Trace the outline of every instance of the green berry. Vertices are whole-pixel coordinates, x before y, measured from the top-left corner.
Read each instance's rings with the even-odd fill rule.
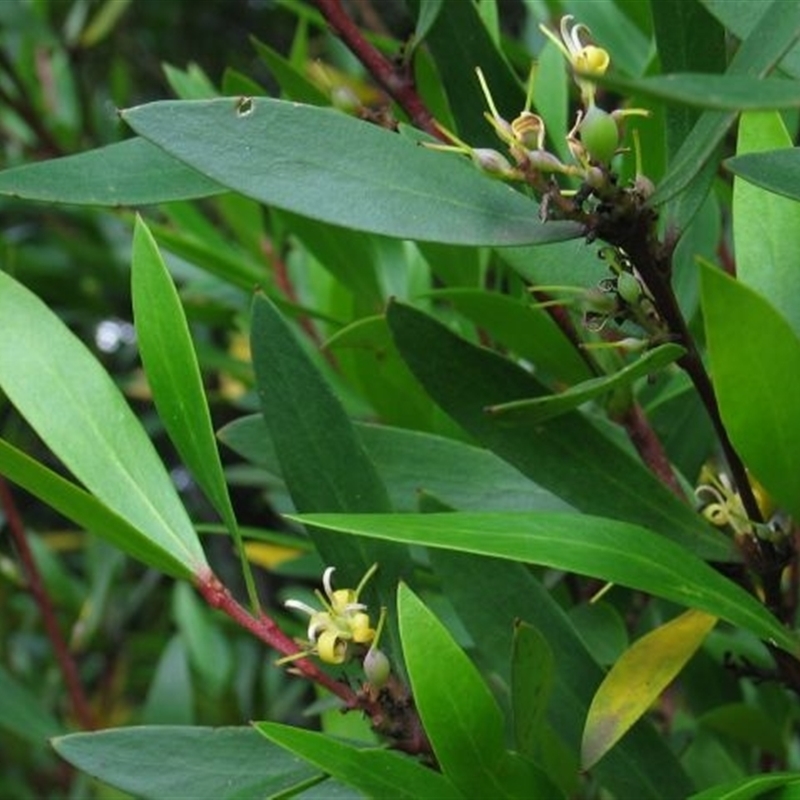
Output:
[[[579,127],[581,142],[592,159],[600,164],[606,164],[610,161],[619,145],[620,136],[617,124],[612,115],[596,106],[591,105]]]

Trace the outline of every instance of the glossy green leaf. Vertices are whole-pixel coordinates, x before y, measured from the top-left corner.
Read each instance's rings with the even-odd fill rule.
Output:
[[[800,24],[800,5],[774,0],[765,11],[747,38],[742,43],[734,56],[726,73],[730,77],[762,77],[768,73],[797,39],[797,31]],[[703,170],[735,118],[735,114],[717,111],[707,111],[701,117],[672,161],[668,173],[660,184],[651,200],[651,204],[660,205],[686,189],[689,185]]]
[[[586,645],[553,595],[524,564],[451,550],[430,549],[431,563],[460,619],[474,641],[481,659],[501,687],[514,685],[508,657],[513,651],[513,632],[520,619],[534,625],[547,641],[557,667],[546,719],[554,735],[548,735],[549,729],[540,733],[544,740],[540,763],[547,765],[555,780],[563,768],[576,779],[578,772],[578,753],[584,721],[595,689],[603,677],[603,672],[587,651]],[[593,771],[599,782],[619,797],[633,797],[649,800],[684,800],[692,786],[673,753],[662,738],[642,721]]]
[[[634,362],[624,367],[615,373],[585,381],[557,394],[526,400],[515,401],[489,407],[487,411],[503,422],[526,425],[536,425],[577,408],[584,403],[594,399],[620,387],[628,386],[637,380],[661,369],[680,358],[685,352],[684,348],[674,344],[663,344],[649,351]]]
[[[409,757],[384,749],[355,747],[323,734],[294,727],[268,722],[255,723],[256,730],[273,743],[292,752],[341,781],[362,791],[366,796],[374,798],[389,797],[406,800],[460,800],[464,797],[444,775],[428,768]]]
[[[698,722],[705,729],[719,733],[725,739],[754,747],[783,761],[787,758],[787,738],[785,734],[785,719],[777,719],[775,714],[770,710],[741,701],[718,705],[700,716]]]
[[[505,797],[505,790],[496,783],[496,767],[504,752],[504,735],[502,714],[480,674],[443,625],[405,585],[401,584],[398,590],[397,609],[404,655],[417,708],[441,769],[468,796]],[[441,670],[442,663],[447,665],[446,677]]]
[[[796,517],[800,517],[800,422],[797,415],[795,399],[800,391],[800,341],[784,317],[760,295],[717,269],[703,265],[701,274],[702,300],[711,369],[722,417],[731,440],[748,467],[780,505]]]
[[[226,191],[219,184],[195,171],[144,139],[138,137],[90,151],[47,161],[27,164],[0,172],[0,194],[41,202],[107,206],[126,206],[145,205],[212,196]]]
[[[145,800],[163,800],[168,797],[190,797],[194,800],[260,800],[265,797],[278,795],[321,777],[317,771],[268,742],[252,728],[220,728],[165,726],[141,726],[67,735],[52,740],[53,747],[69,763],[101,781]]]
[[[298,516],[298,520],[318,527],[355,535],[457,550],[537,564],[589,576],[646,592],[719,617],[746,629],[794,654],[800,654],[800,641],[777,621],[758,600],[674,543],[637,525],[585,515],[537,513],[455,513],[442,514],[362,515],[315,514]]]
[[[800,790],[800,779],[797,772],[786,772],[748,777],[743,779],[710,788],[690,796],[687,800],[755,800],[768,797],[774,800],[790,800],[791,795],[778,795],[768,794],[770,790],[785,787],[789,788],[794,787],[794,791]]]
[[[125,110],[121,116],[140,134],[185,163],[228,188],[265,203],[340,226],[398,237],[456,243],[507,245],[560,240],[580,235],[579,225],[559,222],[541,223],[536,204],[508,186],[489,179],[463,159],[425,149],[396,134],[331,110],[264,98],[229,99],[209,101],[163,101]]]
[[[62,725],[44,708],[40,698],[21,683],[1,665],[0,668],[0,728],[23,740],[29,745],[36,748],[43,748],[50,737],[62,731]]]
[[[0,321],[5,335],[0,340],[0,385],[15,406],[64,464],[103,504],[139,531],[186,575],[207,571],[207,563],[197,536],[167,472],[146,433],[114,383],[83,344],[66,327],[40,299],[5,274],[0,274]]]
[[[282,473],[296,508],[301,511],[386,512],[392,508],[386,488],[338,399],[275,306],[259,294],[254,299],[251,332],[251,347],[262,414],[269,430]],[[367,602],[377,607],[391,603],[399,577],[412,573],[413,569],[406,549],[379,543],[364,543],[333,536],[311,529],[309,533],[324,563],[338,567],[337,578],[343,586],[356,586],[369,568],[377,562],[380,569],[366,589]],[[394,639],[394,628],[390,627],[389,635]]]
[[[461,313],[499,342],[549,374],[569,383],[579,382],[591,376],[587,363],[553,320],[546,310],[502,294],[476,289],[459,289],[436,290],[430,294],[435,298],[449,301]]]
[[[401,637],[412,690],[419,713],[441,770],[465,796],[498,798],[534,796],[553,787],[543,774],[527,770],[524,764],[510,759],[504,748],[504,732],[502,714],[479,672],[444,626],[404,583],[398,589],[398,615]],[[446,676],[441,669],[442,663],[447,665]]]
[[[584,770],[590,770],[649,709],[661,693],[673,680],[700,646],[717,621],[717,617],[692,608],[678,617],[658,627],[636,641],[613,666],[596,693],[589,710],[581,748],[581,765]]]
[[[455,440],[418,431],[355,422],[355,428],[370,458],[375,465],[389,492],[393,507],[400,511],[411,511],[417,509],[418,493],[424,491],[434,494],[452,507],[465,510],[570,510],[568,505],[523,476],[512,467],[487,450]],[[260,414],[239,418],[222,429],[217,434],[224,443],[249,460],[279,474],[280,468],[268,430]]]
[[[611,442],[577,412],[566,414],[519,436],[519,431],[501,424],[484,411],[489,406],[544,394],[542,385],[527,371],[499,355],[464,341],[428,315],[400,303],[391,303],[387,314],[398,348],[412,371],[436,402],[476,439],[536,482],[581,511],[645,525],[698,554],[718,561],[736,558],[729,542],[660,484],[637,460]]]
[[[800,89],[796,81],[777,78],[761,78],[730,74],[676,73],[648,77],[637,80],[630,80],[614,74],[608,74],[596,80],[598,84],[625,94],[637,94],[674,103],[679,103],[714,110],[764,110],[800,107]]]
[[[189,577],[190,573],[183,562],[164,550],[161,546],[83,489],[67,480],[4,441],[0,440],[0,473],[74,522],[104,539],[138,560],[174,577]]]
[[[132,261],[132,301],[140,354],[159,415],[181,458],[217,512],[232,532],[237,530],[236,520],[226,485],[198,363],[185,315],[178,294],[151,233],[142,219],[137,216],[134,231]]]
[[[800,244],[800,204],[754,186],[736,177],[734,182],[733,203],[733,230],[737,278],[767,298],[788,320],[796,335],[800,336],[800,300],[796,295],[796,259]],[[791,147],[792,141],[779,114],[775,113],[744,114],[739,122],[737,154]]]
[[[781,149],[742,155],[728,159],[724,163],[726,167],[737,176],[759,187],[794,200],[800,200],[800,148]]]
[[[244,570],[250,600],[254,608],[258,605],[254,584],[248,568],[242,540],[224,476],[199,367],[187,321],[177,291],[152,235],[141,217],[137,216],[134,229],[131,274],[132,303],[140,355],[158,413],[170,438],[184,463],[234,539]]]

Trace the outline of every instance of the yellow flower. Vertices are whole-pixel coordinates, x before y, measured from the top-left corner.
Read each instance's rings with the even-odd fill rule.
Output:
[[[591,35],[588,27],[581,23],[576,23],[570,27],[574,17],[566,14],[560,21],[560,39],[544,25],[540,25],[541,30],[558,48],[568,61],[574,73],[574,78],[581,91],[583,104],[587,107],[594,105],[595,86],[591,81],[581,79],[578,75],[587,75],[600,76],[604,74],[610,64],[610,57],[608,52],[604,49],[592,44],[585,44],[582,40],[582,35]]]
[[[317,609],[301,601],[290,599],[284,604],[288,608],[301,611],[309,615],[309,622],[304,650],[279,660],[279,664],[316,654],[324,663],[343,664],[351,655],[350,643],[369,644],[376,637],[364,604],[359,602],[359,595],[366,583],[378,568],[376,563],[367,572],[356,589],[332,589],[331,579],[336,567],[327,567],[323,575],[324,594],[317,589],[315,593],[323,608]]]

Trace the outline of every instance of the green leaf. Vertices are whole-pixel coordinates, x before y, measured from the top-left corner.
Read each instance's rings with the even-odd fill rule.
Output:
[[[586,722],[581,750],[581,769],[590,770],[649,709],[661,693],[677,675],[700,646],[717,621],[716,616],[692,609],[638,639],[613,666],[597,691],[590,707]]]
[[[796,255],[800,247],[800,204],[754,186],[737,177],[734,181],[733,204],[733,230],[737,278],[767,298],[788,320],[796,335],[800,336],[800,304],[796,295]],[[737,154],[791,147],[792,142],[779,113],[744,114],[740,120],[738,130]]]
[[[263,296],[257,295],[253,303],[251,347],[262,414],[269,429],[284,479],[297,509],[301,511],[384,512],[392,509],[386,489],[339,401],[275,306]],[[403,548],[357,542],[340,537],[333,537],[312,529],[310,534],[323,561],[338,568],[337,576],[345,586],[355,586],[376,561],[381,569],[367,588],[367,602],[377,607],[388,604],[393,597],[398,580],[412,571],[410,558]]]
[[[143,220],[137,216],[134,231],[132,261],[132,301],[140,354],[159,415],[182,460],[230,531],[235,532],[237,527],[221,464],[199,368],[187,322],[178,294],[152,236]]]
[[[414,698],[425,730],[442,771],[465,796],[494,798],[542,796],[555,797],[552,785],[543,773],[526,769],[524,762],[510,759],[504,748],[504,730],[501,712],[479,672],[442,624],[404,583],[398,589],[398,617],[403,648]],[[446,676],[441,669],[441,664],[447,664]]]
[[[485,413],[485,407],[544,394],[544,388],[529,372],[499,355],[464,341],[431,317],[405,305],[393,302],[389,307],[388,318],[397,346],[413,373],[436,402],[471,435],[536,482],[581,511],[642,524],[678,542],[691,551],[715,560],[735,559],[732,543],[704,522],[697,514],[678,500],[631,455],[617,447],[577,412],[566,414],[520,437],[518,429],[503,425]]]
[[[603,672],[589,653],[584,642],[560,605],[525,564],[450,550],[430,549],[432,567],[474,642],[481,660],[501,687],[513,686],[514,677],[509,668],[509,653],[513,652],[513,633],[520,618],[531,624],[545,637],[557,665],[547,719],[554,735],[549,735],[549,729],[541,734],[545,741],[541,760],[555,780],[563,768],[556,761],[565,760],[567,773],[574,779],[578,776],[578,754],[583,725],[594,690],[601,680]],[[595,773],[599,782],[619,797],[633,797],[651,800],[683,800],[692,787],[676,758],[660,736],[642,721],[597,767]],[[558,746],[562,740],[565,751]]]
[[[679,73],[660,75],[632,80],[611,73],[593,80],[600,85],[615,90],[624,95],[635,94],[708,109],[723,110],[764,110],[800,107],[800,89],[796,81],[777,78],[759,78],[733,74]]]
[[[141,217],[137,216],[134,229],[131,275],[132,302],[140,355],[159,415],[170,438],[184,463],[234,538],[244,571],[249,596],[254,609],[258,604],[255,589],[225,480],[197,359],[185,315],[178,294],[153,237]]]
[[[480,289],[438,289],[430,294],[433,298],[447,300],[461,313],[504,345],[546,372],[570,383],[584,380],[591,375],[587,363],[545,309],[518,300],[509,296]]]
[[[643,528],[623,522],[584,515],[540,513],[454,513],[441,514],[363,515],[314,514],[297,516],[299,521],[342,533],[450,549],[532,563],[596,578],[643,591],[714,615],[746,629],[796,655],[800,653],[800,641],[780,624],[758,600],[674,543]]]
[[[484,176],[463,159],[424,149],[403,137],[332,110],[264,98],[229,99],[206,101],[162,101],[122,111],[123,118],[139,133],[175,157],[223,185],[262,202],[337,225],[396,237],[466,244],[507,245],[560,240],[581,235],[576,224],[559,222],[541,223],[535,203],[509,187]]]
[[[269,743],[252,728],[220,728],[165,726],[141,726],[62,736],[52,740],[53,748],[68,762],[103,782],[147,800],[162,800],[167,797],[190,797],[194,800],[240,800],[278,795],[320,777],[318,772]]]
[[[584,403],[620,387],[627,386],[639,379],[659,370],[678,359],[685,353],[684,348],[674,344],[663,344],[649,351],[634,362],[624,367],[614,374],[588,380],[574,386],[558,394],[511,402],[488,407],[487,411],[504,422],[528,425],[536,425],[577,408]]]
[[[47,742],[48,738],[61,731],[63,727],[43,706],[40,698],[12,676],[4,667],[0,666],[0,728],[22,739],[34,748],[42,748]]]
[[[399,800],[459,800],[464,797],[445,776],[422,765],[409,757],[384,749],[352,747],[328,735],[270,722],[255,723],[255,729],[272,742],[294,753],[343,782],[358,789],[373,798],[388,797]]]
[[[724,163],[725,167],[738,176],[759,187],[795,200],[800,200],[800,148],[784,148],[780,149],[743,155],[728,159]]]
[[[144,139],[138,137],[94,150],[53,160],[31,163],[0,172],[0,194],[41,202],[105,206],[135,206],[206,197],[222,193],[225,189],[217,183],[193,170]]]
[[[397,511],[411,511],[417,508],[419,491],[426,491],[437,496],[452,507],[465,510],[570,510],[569,505],[537,486],[491,452],[459,441],[423,432],[356,422],[354,426],[370,458],[375,465],[389,492],[392,505]],[[224,443],[249,460],[279,474],[280,468],[268,430],[261,415],[252,415],[240,418],[221,429],[218,435]]]
[[[5,335],[0,339],[0,385],[20,412],[65,465],[103,504],[138,530],[186,576],[206,571],[208,566],[198,538],[166,470],[137,418],[125,402],[113,381],[86,348],[38,298],[7,275],[0,273],[0,321]]]
[[[83,489],[70,482],[40,463],[35,461],[3,440],[0,440],[0,473],[74,522],[114,545],[138,560],[175,577],[189,577],[191,573],[183,562],[176,558],[147,536]]]
[[[468,796],[498,797],[505,796],[504,788],[496,783],[496,769],[504,751],[503,715],[474,665],[444,627],[404,583],[398,589],[397,609],[404,654],[414,697],[423,725],[442,771]],[[441,670],[441,664],[447,664],[446,676]]]
[[[510,68],[504,55],[497,47],[481,17],[476,4],[469,2],[444,2],[428,31],[425,43],[435,62],[442,86],[446,89],[448,104],[456,124],[457,132],[462,139],[473,144],[494,139],[490,126],[483,116],[488,107],[474,70],[481,67],[500,113],[512,120],[524,107],[524,94],[517,78]]]
[[[778,800],[789,800],[789,796],[767,794],[770,790],[785,787],[791,787],[800,788],[800,780],[796,771],[749,777],[722,785],[716,786],[690,796],[687,800],[756,800],[768,797]]]
[[[250,40],[257,53],[277,82],[285,96],[292,100],[319,106],[327,106],[330,102],[328,97],[320,90],[288,60],[271,47],[252,36]]]
[[[732,60],[726,74],[730,77],[762,77],[769,72],[796,40],[798,27],[800,23],[800,5],[774,0],[766,9],[756,25],[740,46]],[[714,111],[707,111],[701,117],[672,161],[668,173],[658,187],[650,202],[654,205],[660,205],[683,191],[703,170],[735,118],[733,113]]]
[[[702,300],[711,369],[723,421],[734,445],[751,471],[778,503],[796,518],[800,516],[800,422],[797,416],[795,399],[800,391],[800,341],[786,320],[764,298],[719,270],[703,264],[701,274]]]
[[[663,72],[670,73],[688,71],[712,72],[721,73],[725,68],[725,30],[700,2],[681,0],[661,0],[650,5],[659,59]],[[675,155],[699,116],[697,110],[683,106],[670,105],[665,108],[667,152],[670,158]]]
[[[538,630],[525,622],[519,621],[514,628],[512,660],[512,690],[515,743],[520,752],[532,759],[540,757],[546,744],[544,735],[547,731],[546,715],[555,679],[555,663],[552,651],[546,640]]]

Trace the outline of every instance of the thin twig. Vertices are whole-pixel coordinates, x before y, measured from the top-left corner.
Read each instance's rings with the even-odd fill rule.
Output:
[[[41,577],[38,567],[26,537],[23,523],[10,489],[6,481],[0,476],[0,501],[6,518],[9,531],[13,540],[32,595],[40,611],[45,629],[51,644],[69,694],[76,719],[84,730],[93,730],[95,726],[94,717],[82,686],[76,663],[59,628],[53,603]]]
[[[359,28],[345,12],[339,0],[314,0],[315,4],[322,14],[331,28],[360,61],[377,82],[398,104],[407,113],[414,126],[442,140],[442,133],[433,125],[433,116],[416,92],[408,69],[396,65],[382,54],[366,40]]]

